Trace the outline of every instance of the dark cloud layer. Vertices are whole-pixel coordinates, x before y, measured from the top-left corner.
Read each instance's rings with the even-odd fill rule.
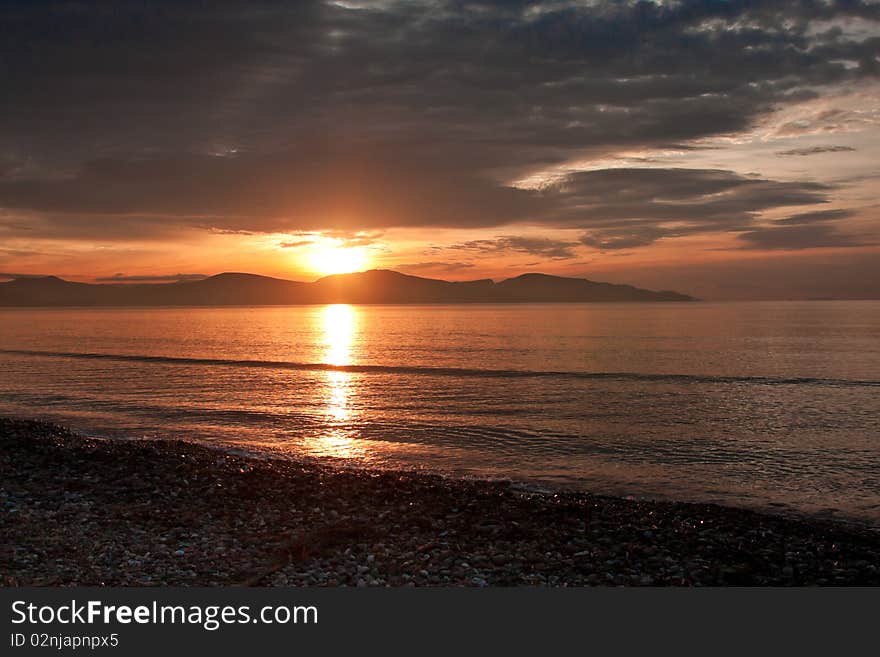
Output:
[[[833,226],[820,224],[812,225],[804,225],[761,228],[743,233],[738,238],[747,243],[744,248],[767,250],[798,250],[816,248],[830,248],[859,247],[873,245],[872,241],[842,233]]]
[[[813,182],[789,183],[693,169],[583,171],[543,191],[518,189],[503,184],[512,177],[577,156],[671,144],[743,130],[775,107],[815,96],[818,85],[854,83],[878,75],[879,38],[855,39],[826,22],[846,18],[880,20],[880,6],[856,0],[783,2],[776,0],[575,3],[495,2],[356,3],[304,2],[216,2],[209,7],[189,1],[91,3],[26,1],[4,4],[4,38],[0,43],[0,79],[6,100],[0,108],[0,136],[7,149],[0,181],[0,207],[40,215],[29,228],[47,235],[110,239],[194,226],[224,232],[323,230],[359,231],[398,226],[498,226],[520,221],[581,230],[583,244],[604,249],[631,248],[664,238],[721,230],[749,230],[761,211],[826,202],[833,190]],[[508,241],[498,247],[555,258],[569,258],[573,244],[543,247]],[[744,238],[752,244],[773,244],[774,238]]]
[[[0,182],[0,200],[8,208],[38,211],[53,215],[55,221],[64,222],[62,214],[131,216],[154,215],[157,225],[170,218],[192,225],[231,230],[275,231],[279,230],[356,229],[413,225],[494,225],[529,218],[539,207],[535,193],[499,185],[489,179],[455,171],[454,161],[438,159],[400,147],[345,147],[311,142],[283,153],[251,153],[223,157],[199,155],[131,160],[103,160],[89,162],[72,177],[49,180],[16,180]]]
[[[774,221],[771,226],[762,226],[738,235],[738,239],[746,244],[742,248],[769,250],[799,250],[815,248],[842,248],[871,246],[875,244],[872,238],[840,231],[837,222],[853,215],[853,211],[846,209],[831,209],[800,213]]]
[[[812,182],[784,182],[740,175],[729,171],[693,169],[612,169],[576,174],[560,187],[559,192],[565,200],[562,217],[571,224],[591,229],[580,238],[585,245],[604,250],[626,249],[648,245],[660,239],[714,232],[738,232],[751,226],[760,212],[774,208],[826,203],[832,187]]]
[[[64,180],[0,182],[0,195],[9,206],[40,212],[59,234],[89,236],[90,227],[106,238],[116,234],[131,236],[148,229],[167,230],[170,222],[232,230],[246,226],[253,230],[274,231],[319,230],[328,226],[360,230],[399,226],[489,227],[519,222],[588,230],[582,243],[601,248],[626,248],[648,244],[663,237],[746,229],[761,211],[780,207],[826,203],[833,188],[814,182],[783,182],[739,175],[729,171],[675,168],[609,169],[575,173],[556,184],[537,190],[499,186],[486,179],[461,177],[452,171],[434,170],[435,163],[406,155],[380,157],[352,151],[332,176],[322,164],[322,152],[309,150],[281,155],[220,157],[193,156],[183,161],[96,162],[88,165],[78,177]],[[496,241],[468,243],[467,248],[519,251],[555,258],[571,257],[574,243],[509,236]],[[100,214],[114,219],[95,220]],[[152,222],[138,212],[155,217]],[[300,239],[284,245],[300,245]]]

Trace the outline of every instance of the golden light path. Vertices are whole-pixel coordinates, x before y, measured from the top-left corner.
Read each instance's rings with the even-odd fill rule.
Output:
[[[347,459],[362,458],[366,455],[364,448],[360,446],[356,436],[357,432],[350,425],[356,414],[352,407],[351,398],[352,376],[351,372],[330,370],[325,372],[326,380],[325,406],[327,429],[316,441],[312,447],[315,454]],[[322,311],[324,352],[322,361],[328,364],[339,366],[352,364],[351,350],[358,329],[359,311],[352,306],[344,304],[327,305]]]

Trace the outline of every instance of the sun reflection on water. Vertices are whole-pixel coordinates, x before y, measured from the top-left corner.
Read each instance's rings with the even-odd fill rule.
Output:
[[[311,449],[317,455],[348,459],[366,457],[365,451],[357,439],[357,430],[352,426],[357,412],[353,409],[352,390],[352,373],[340,370],[330,370],[325,372],[326,382],[324,409],[326,416],[326,428],[317,438]],[[358,326],[358,312],[354,307],[344,304],[327,305],[322,311],[323,347],[322,361],[327,364],[337,366],[353,365],[352,349]]]
[[[323,359],[325,363],[338,366],[352,365],[351,348],[357,328],[358,320],[357,311],[351,306],[346,304],[327,305],[322,311],[324,352]]]

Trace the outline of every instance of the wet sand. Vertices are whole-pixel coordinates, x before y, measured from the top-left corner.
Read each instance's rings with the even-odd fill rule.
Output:
[[[0,418],[0,575],[3,585],[310,585],[345,586],[674,585],[880,585],[880,530],[828,520],[788,517],[714,505],[634,500],[577,493],[548,494],[524,491],[506,482],[459,481],[419,473],[339,469],[319,463],[241,456],[184,441],[128,441],[85,438],[54,424]]]

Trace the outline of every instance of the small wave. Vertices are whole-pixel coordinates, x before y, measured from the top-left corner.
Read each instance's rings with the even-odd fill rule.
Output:
[[[660,373],[559,371],[495,369],[448,367],[378,365],[336,365],[324,363],[304,363],[287,361],[180,357],[173,356],[30,350],[0,349],[0,353],[29,356],[152,363],[176,365],[191,365],[312,371],[336,371],[362,373],[489,378],[554,378],[592,380],[609,380],[661,382],[784,385],[812,385],[846,387],[880,387],[880,380],[864,380],[806,377],[727,376]]]

